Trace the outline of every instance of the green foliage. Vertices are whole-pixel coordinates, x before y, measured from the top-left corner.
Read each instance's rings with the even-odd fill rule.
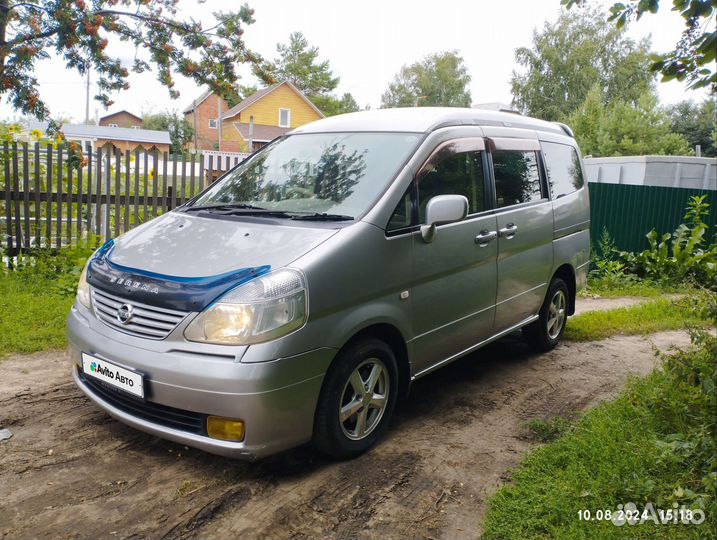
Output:
[[[4,267],[0,271],[0,357],[13,353],[27,353],[64,347],[66,343],[66,327],[65,320],[73,302],[80,273],[86,261],[94,249],[94,238],[79,246],[57,250],[36,250],[22,257],[18,262],[16,269],[10,270]]]
[[[307,96],[318,109],[326,116],[331,116],[360,110],[358,105],[350,93],[344,93],[341,97],[337,97],[332,93],[339,84],[340,78],[334,77],[328,60],[319,61],[319,48],[310,45],[305,36],[300,32],[294,32],[290,34],[288,44],[277,44],[278,55],[273,62],[267,62],[264,67],[275,82],[289,81]]]
[[[630,155],[691,155],[692,151],[689,143],[682,135],[672,132],[668,115],[658,107],[657,98],[652,91],[646,91],[634,102],[618,100],[606,105],[599,86],[594,86],[588,94],[585,101],[565,120],[573,129],[584,154],[599,157]]]
[[[676,80],[688,82],[690,88],[712,87],[712,92],[717,91],[717,72],[714,68],[717,46],[717,31],[715,31],[714,18],[717,3],[713,0],[672,0],[673,10],[679,12],[684,21],[684,28],[680,39],[673,50],[655,57],[651,69],[662,74],[662,81]],[[632,18],[638,20],[646,13],[658,13],[660,0],[627,0],[627,3],[617,2],[611,7],[609,20],[615,22],[617,29],[623,28]],[[561,0],[561,3],[569,8],[575,5],[585,6],[589,0]]]
[[[663,360],[663,366],[644,379],[633,379],[617,399],[587,412],[575,428],[552,443],[532,452],[513,476],[513,482],[503,488],[488,501],[489,509],[485,522],[483,538],[578,539],[670,538],[693,539],[712,538],[717,524],[716,480],[717,476],[717,405],[715,392],[717,340],[705,331],[693,334],[694,347],[668,355]],[[610,521],[588,521],[577,519],[579,510],[615,510],[631,501],[642,510],[649,501],[657,508],[668,509],[675,505],[704,510],[706,518],[701,525],[668,524],[660,526],[649,521],[642,524],[617,526]]]
[[[670,122],[671,130],[675,133],[681,134],[688,142],[691,149],[700,144],[703,157],[717,157],[717,115],[715,97],[713,96],[698,104],[691,101],[683,101],[667,108],[667,112]]]
[[[693,279],[704,286],[717,287],[717,245],[713,242],[709,245],[706,237],[707,227],[702,218],[709,212],[709,206],[705,201],[705,196],[693,196],[690,200],[684,222],[672,233],[659,234],[655,229],[646,234],[650,247],[638,254],[624,252],[620,255],[625,259],[629,271],[639,276],[661,281],[683,282],[689,279]]]
[[[336,98],[332,95],[322,96],[315,96],[310,99],[325,116],[331,116],[353,112],[361,110],[358,104],[350,93],[344,93],[341,98]]]
[[[308,41],[301,32],[294,32],[290,34],[288,44],[277,44],[278,57],[271,63],[266,65],[266,69],[276,82],[288,80],[310,98],[317,96],[329,95],[339,84],[339,77],[334,77],[331,69],[328,60],[318,61],[319,51],[317,47],[309,45]]]
[[[555,417],[544,421],[539,419],[530,420],[527,424],[527,426],[534,438],[541,442],[551,442],[557,440],[558,438],[571,431],[573,427],[573,423],[566,419],[561,417]]]
[[[596,279],[601,280],[606,284],[613,284],[616,286],[624,283],[631,276],[627,276],[625,272],[626,268],[625,263],[617,259],[618,251],[612,238],[608,230],[604,227],[596,249],[593,253],[591,259],[591,267],[589,275],[590,279]]]
[[[575,13],[562,12],[555,23],[546,23],[542,31],[533,31],[532,46],[518,48],[515,53],[516,62],[523,68],[521,73],[514,71],[511,80],[514,107],[524,113],[551,121],[562,120],[580,106],[594,86],[604,90],[604,99],[608,102],[620,100],[630,103],[636,102],[640,96],[654,87],[654,76],[648,71],[650,43],[646,40],[636,43],[606,21],[602,11],[585,9]]]
[[[191,142],[194,134],[193,125],[175,110],[171,111],[167,111],[161,113],[144,115],[143,120],[143,124],[144,128],[152,130],[167,131],[169,132],[171,143],[171,154],[180,155],[185,153],[187,149],[187,145]]]
[[[49,57],[49,50],[54,49],[68,68],[84,74],[90,69],[98,76],[99,93],[94,97],[108,107],[112,104],[109,93],[129,88],[128,78],[130,70],[139,73],[155,68],[159,82],[167,87],[171,98],[177,98],[179,93],[174,87],[173,71],[192,79],[199,85],[208,85],[217,95],[232,96],[238,76],[236,66],[243,63],[253,64],[257,75],[266,80],[267,76],[261,67],[261,58],[246,47],[242,37],[245,26],[253,23],[253,11],[245,3],[235,11],[214,13],[215,23],[204,26],[200,21],[179,19],[178,0],[52,0],[35,0],[10,4],[8,0],[1,0],[0,8],[0,96],[7,95],[14,108],[43,120],[49,117],[50,112],[39,92],[36,76],[36,61]],[[110,39],[125,42],[138,51],[130,69],[123,67],[121,59],[106,52]],[[58,129],[57,123],[51,122],[51,131]]]
[[[382,108],[399,107],[434,106],[468,107],[472,104],[468,86],[471,79],[462,57],[458,55],[457,51],[448,51],[432,54],[413,64],[403,66],[382,96]]]

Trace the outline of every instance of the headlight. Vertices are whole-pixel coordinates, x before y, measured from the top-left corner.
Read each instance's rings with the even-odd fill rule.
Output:
[[[82,271],[80,276],[79,281],[77,288],[77,293],[76,297],[77,301],[87,308],[89,309],[91,306],[90,291],[90,287],[87,281],[87,263]]]
[[[302,274],[296,270],[282,269],[254,279],[228,292],[209,308],[197,316],[184,331],[185,338],[192,341],[232,345],[248,345],[272,340],[287,334],[303,326],[307,316],[307,296],[305,280]]]

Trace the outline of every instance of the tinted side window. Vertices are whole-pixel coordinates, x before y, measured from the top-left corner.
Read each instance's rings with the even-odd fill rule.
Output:
[[[421,222],[425,222],[425,209],[428,202],[433,196],[453,194],[463,195],[469,200],[469,214],[485,211],[484,190],[484,175],[482,161],[482,156],[480,152],[464,152],[449,155],[429,165],[427,172],[421,177],[418,184],[419,202],[419,213]]]
[[[496,200],[498,208],[539,200],[542,198],[539,173],[536,152],[532,151],[519,151],[497,150],[492,153],[494,169],[496,190]]]
[[[399,202],[390,219],[386,229],[388,231],[394,231],[409,227],[412,225],[413,211],[412,213],[413,205],[411,194],[411,189],[410,187]]]
[[[570,146],[556,143],[549,143],[543,142],[542,145],[550,188],[553,199],[569,194],[583,187],[584,182],[578,154],[574,148]]]

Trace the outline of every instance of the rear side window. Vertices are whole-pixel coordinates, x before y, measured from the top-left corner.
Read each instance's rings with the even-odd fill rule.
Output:
[[[528,151],[496,150],[492,152],[494,170],[497,208],[500,208],[540,200],[542,197],[540,179],[536,151]]]
[[[542,145],[550,190],[553,199],[567,195],[583,187],[584,183],[579,157],[577,151],[572,146],[556,143],[551,143],[543,142]]]
[[[419,214],[421,222],[425,222],[425,209],[428,202],[433,196],[453,194],[463,195],[469,200],[469,215],[485,210],[484,191],[484,176],[481,152],[463,152],[449,155],[432,163],[420,179],[418,184],[419,204]]]

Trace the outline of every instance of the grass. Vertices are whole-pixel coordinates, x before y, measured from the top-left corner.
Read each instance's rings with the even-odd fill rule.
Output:
[[[73,297],[52,291],[43,290],[42,282],[30,287],[19,279],[6,275],[0,275],[0,358],[11,353],[29,353],[44,350],[63,348],[66,344],[66,325],[65,320],[73,302]]]
[[[596,279],[590,279],[587,287],[580,292],[578,296],[587,297],[601,297],[606,298],[629,297],[649,297],[653,298],[672,293],[685,293],[685,287],[666,284],[659,284],[649,280],[643,280],[630,276],[620,276],[619,278],[611,277]]]
[[[483,537],[535,539],[713,538],[717,522],[717,435],[716,431],[717,401],[715,394],[715,358],[717,342],[714,337],[703,334],[691,351],[673,354],[665,360],[664,367],[643,379],[631,379],[627,388],[617,399],[591,410],[574,426],[563,420],[534,426],[533,431],[555,441],[532,452],[513,474],[512,481],[489,499]],[[704,509],[706,520],[701,524],[656,524],[650,521],[640,524],[616,526],[610,521],[587,521],[579,519],[579,511],[590,510],[595,517],[597,510],[617,513],[619,506],[634,503],[641,512],[649,502],[658,510],[680,507]]]
[[[92,251],[88,246],[63,250],[60,255],[41,254],[36,257],[26,259],[23,266],[14,271],[0,270],[0,359],[12,353],[29,353],[66,347],[66,318],[74,299],[76,285],[84,262]]]
[[[570,318],[565,330],[564,339],[570,341],[592,341],[604,339],[613,335],[642,335],[662,331],[683,329],[687,326],[700,326],[705,324],[701,318],[692,312],[689,305],[695,297],[694,293],[679,300],[673,300],[661,298],[647,301],[638,305],[611,310],[589,312]]]

